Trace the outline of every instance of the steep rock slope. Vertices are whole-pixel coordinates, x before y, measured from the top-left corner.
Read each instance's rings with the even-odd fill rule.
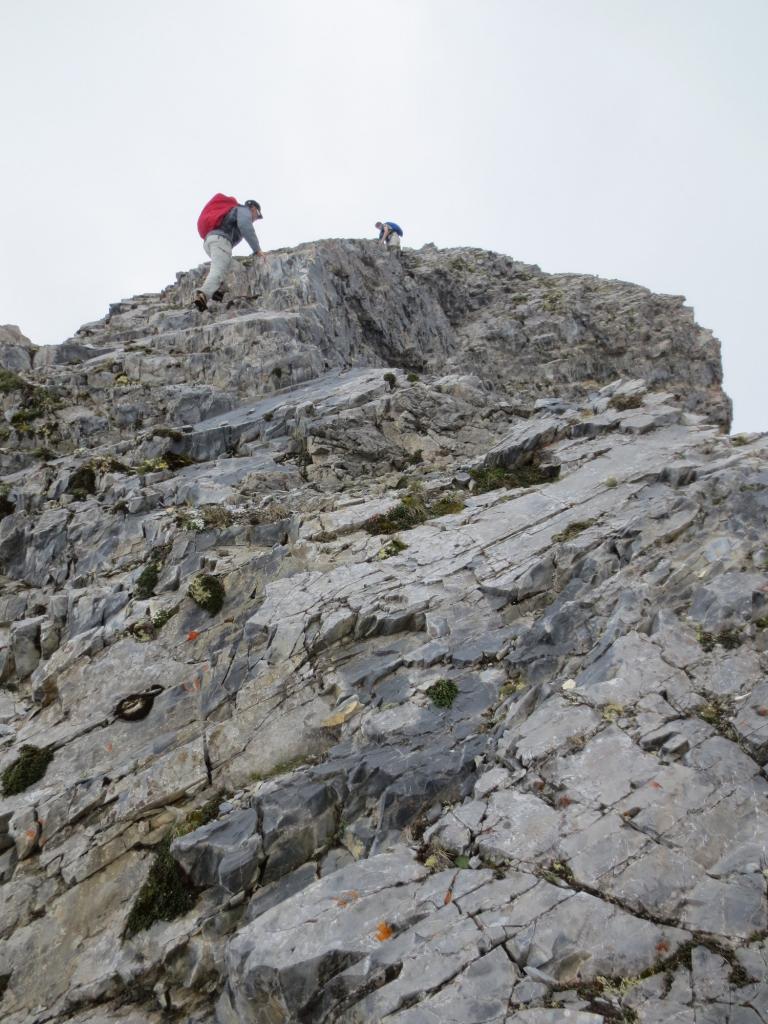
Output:
[[[159,295],[127,300],[58,349],[33,349],[17,331],[2,336],[7,432],[0,545],[4,583],[0,606],[0,1006],[7,1021],[385,1022],[756,1021],[768,1019],[765,870],[768,709],[767,438],[723,436],[730,408],[721,388],[717,345],[678,301],[613,281],[557,276],[476,250],[405,252],[401,264],[369,243],[324,242],[277,255],[267,269],[239,263],[229,307],[202,316],[185,308],[200,269]]]

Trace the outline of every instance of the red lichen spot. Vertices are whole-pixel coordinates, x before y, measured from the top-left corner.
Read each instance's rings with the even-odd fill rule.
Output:
[[[657,943],[656,948],[656,952],[660,954],[664,954],[668,952],[670,948],[670,946],[667,940],[663,939]]]
[[[37,829],[33,827],[26,830],[25,835],[27,839],[31,842],[36,838],[37,834]]]
[[[394,933],[393,930],[387,922],[381,921],[378,926],[374,937],[380,942],[383,942],[391,939]]]
[[[570,797],[566,795],[562,795],[558,800],[558,806],[564,809],[571,805],[573,801]]]
[[[104,746],[104,748],[106,752],[111,753],[113,750],[113,745],[112,741],[108,741]]]
[[[444,898],[444,905],[447,905],[453,902],[453,891],[450,887],[446,892]]]
[[[768,717],[768,707],[762,706],[756,710],[757,715],[764,717]]]
[[[191,630],[187,635],[187,640],[192,641],[196,640],[199,636],[199,631],[195,630]]]
[[[659,790],[663,788],[661,784],[654,780],[649,783],[649,786],[654,789]]]

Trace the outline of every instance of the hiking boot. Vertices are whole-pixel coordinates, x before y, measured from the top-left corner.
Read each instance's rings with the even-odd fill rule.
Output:
[[[212,300],[219,302],[223,301],[226,293],[224,289],[218,288],[212,295]]]
[[[208,307],[207,303],[207,299],[205,295],[202,291],[199,290],[195,292],[193,299],[193,303],[200,312],[206,311]]]

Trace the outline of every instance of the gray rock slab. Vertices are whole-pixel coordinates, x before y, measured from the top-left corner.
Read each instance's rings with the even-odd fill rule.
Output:
[[[490,797],[482,831],[478,839],[478,848],[480,855],[496,863],[507,861],[514,862],[534,862],[544,857],[553,849],[559,835],[561,815],[536,796],[512,790],[504,790],[493,793]]]

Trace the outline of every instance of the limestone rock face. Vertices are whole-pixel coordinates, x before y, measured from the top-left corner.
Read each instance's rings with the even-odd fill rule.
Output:
[[[26,347],[13,330],[1,336],[5,425],[0,523],[0,1006],[4,1022],[354,1024],[757,1021],[766,1019],[768,812],[768,437],[725,437],[731,406],[722,391],[718,347],[679,300],[615,281],[557,275],[479,250],[403,252],[401,260],[370,242],[326,241],[236,264],[228,302],[203,315],[188,306],[202,267],[159,294],[127,299],[58,348]]]

